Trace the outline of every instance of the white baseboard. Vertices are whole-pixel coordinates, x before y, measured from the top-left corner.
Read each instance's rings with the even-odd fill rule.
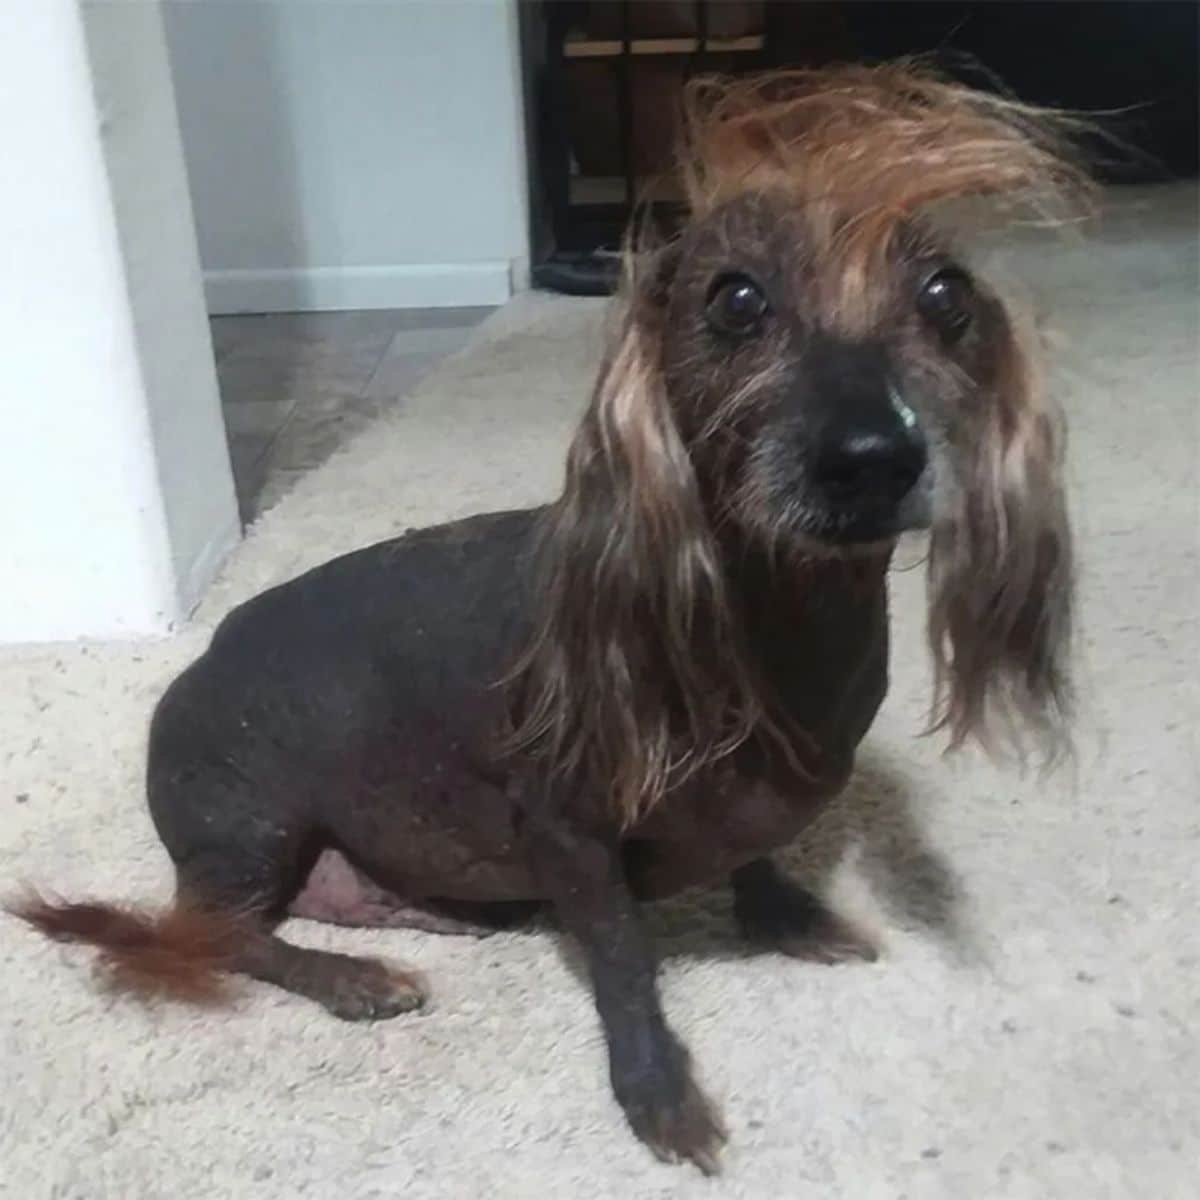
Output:
[[[427,264],[359,267],[228,270],[205,271],[204,284],[208,310],[212,315],[257,312],[327,311],[361,309],[481,306],[505,303],[513,293],[511,265],[508,261],[485,261],[463,264]]]
[[[510,270],[510,283],[513,295],[531,290],[532,285],[531,274],[531,263],[528,256],[522,256],[511,259]]]

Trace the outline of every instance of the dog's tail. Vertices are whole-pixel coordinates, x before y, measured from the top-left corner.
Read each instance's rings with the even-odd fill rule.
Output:
[[[98,950],[102,980],[111,989],[132,994],[145,1000],[170,999],[205,1005],[221,1004],[231,998],[227,972],[233,968],[251,933],[239,916],[176,904],[157,914],[119,905],[91,902],[67,903],[48,900],[32,891],[5,906],[10,913],[55,941],[85,943]]]

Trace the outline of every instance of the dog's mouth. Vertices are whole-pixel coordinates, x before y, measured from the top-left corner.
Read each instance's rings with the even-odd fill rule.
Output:
[[[932,490],[930,473],[927,469],[914,486],[898,501],[884,499],[876,495],[867,494],[832,503],[825,499],[813,506],[800,537],[806,542],[821,544],[833,553],[861,552],[871,553],[892,545],[904,534],[929,529],[932,522]]]
[[[919,483],[899,504],[890,506],[868,503],[845,510],[833,510],[830,532],[834,541],[846,544],[856,544],[895,540],[904,533],[930,528],[932,518],[931,496],[928,488]]]
[[[797,533],[793,539],[795,548],[802,556],[810,559],[859,561],[890,555],[895,548],[900,534],[871,540],[845,541],[835,541],[805,533]]]
[[[856,511],[806,511],[805,519],[793,525],[785,537],[796,552],[809,559],[836,559],[858,561],[889,556],[904,535],[924,532],[932,526],[929,501],[914,498],[914,502],[891,514]]]

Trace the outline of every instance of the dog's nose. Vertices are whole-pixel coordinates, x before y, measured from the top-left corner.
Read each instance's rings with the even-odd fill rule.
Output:
[[[849,503],[859,501],[898,504],[916,484],[925,469],[927,456],[924,440],[918,429],[901,427],[887,431],[850,428],[842,429],[822,441],[814,465],[814,481],[834,502]]]

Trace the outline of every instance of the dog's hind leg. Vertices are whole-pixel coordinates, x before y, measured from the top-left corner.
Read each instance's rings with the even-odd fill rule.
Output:
[[[202,849],[177,862],[177,909],[232,915],[243,932],[232,944],[228,968],[316,1001],[338,1017],[349,1020],[381,1019],[422,1007],[426,990],[414,972],[376,960],[296,946],[276,936],[274,929],[296,884],[294,864],[278,852],[280,841],[275,841],[272,854],[245,842]]]
[[[386,964],[379,960],[299,947],[268,933],[249,942],[239,958],[238,968],[252,977],[315,1000],[334,1015],[346,1020],[371,1020],[384,1019],[421,1008],[426,1000],[426,989],[415,972]]]
[[[815,896],[783,875],[769,859],[759,859],[735,870],[731,877],[734,899],[734,916],[743,934],[752,942],[792,957],[830,964],[853,960],[874,961],[878,956],[878,949],[867,936],[841,917],[831,911]]]
[[[421,1007],[426,992],[415,973],[375,960],[298,947],[279,939],[273,931],[286,902],[286,875],[278,860],[240,844],[211,844],[176,861],[178,887],[174,905],[158,914],[109,903],[49,901],[33,893],[7,906],[13,914],[54,940],[89,944],[97,950],[105,979],[115,990],[131,992],[149,1000],[168,998],[208,1004],[227,998],[229,974],[245,974],[317,1001],[337,1016],[351,1020],[380,1019]]]
[[[149,793],[152,817],[177,870],[175,904],[159,914],[113,904],[48,901],[35,894],[11,906],[13,913],[55,940],[88,943],[99,951],[99,963],[111,987],[143,996],[209,1003],[227,997],[229,974],[244,974],[317,1001],[335,1015],[350,1020],[379,1019],[415,1009],[424,1003],[424,989],[414,973],[379,961],[295,946],[276,936],[275,929],[313,859],[312,842],[303,804],[283,805],[235,773],[154,770],[152,758]]]

